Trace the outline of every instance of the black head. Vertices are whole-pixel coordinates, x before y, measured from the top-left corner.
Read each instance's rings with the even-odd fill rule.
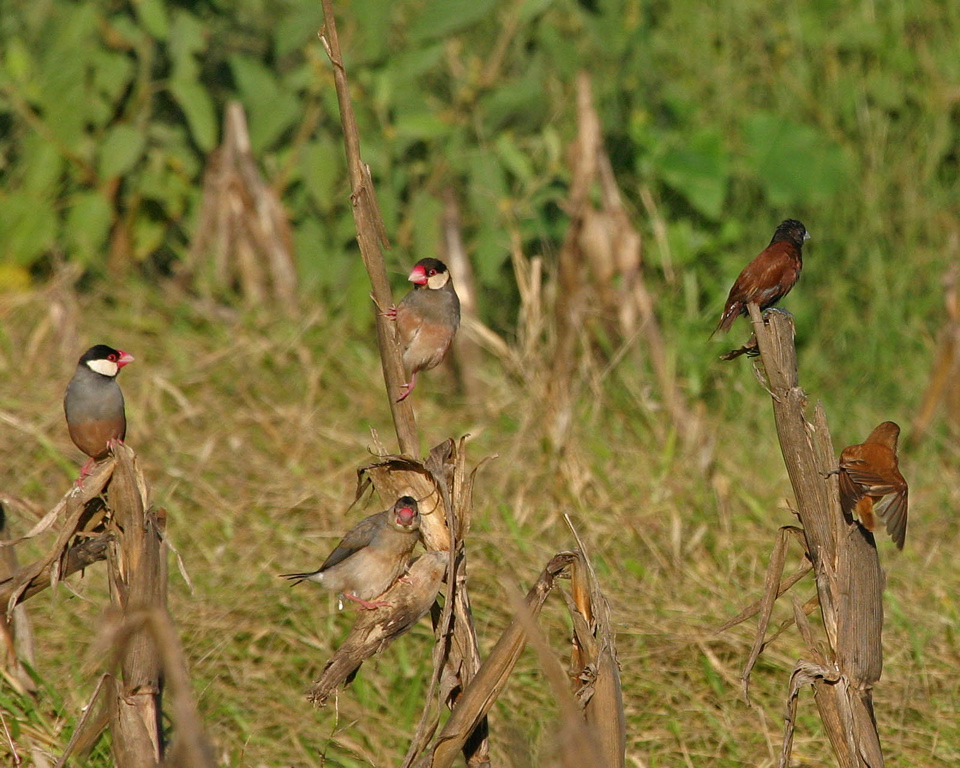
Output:
[[[800,221],[792,219],[786,219],[777,228],[771,241],[771,244],[777,242],[786,241],[790,242],[800,249],[805,241],[811,237],[805,227]]]
[[[448,269],[444,263],[437,259],[428,257],[417,262],[407,280],[414,283],[416,287],[427,287],[433,289],[441,288],[448,283],[449,279]]]
[[[95,360],[110,360],[114,362],[118,361],[123,352],[103,344],[98,344],[87,350],[80,358],[79,363],[84,363]]]
[[[447,266],[441,261],[435,258],[428,257],[420,260],[415,266],[422,266],[428,276],[435,274],[442,273],[447,271]]]
[[[111,377],[116,376],[120,369],[134,360],[132,355],[103,344],[99,344],[87,350],[79,360],[78,365],[83,365],[99,374]]]

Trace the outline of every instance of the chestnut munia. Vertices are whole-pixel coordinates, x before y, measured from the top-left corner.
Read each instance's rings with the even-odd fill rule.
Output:
[[[747,314],[747,305],[752,302],[757,303],[761,311],[773,306],[789,292],[798,280],[802,266],[802,246],[810,236],[803,224],[798,220],[787,219],[778,226],[769,245],[743,269],[730,290],[720,322],[711,336],[719,331],[728,331],[738,316]]]
[[[851,515],[855,513],[862,525],[870,531],[875,530],[877,516],[883,521],[889,534],[899,549],[903,548],[907,524],[908,504],[908,486],[899,469],[897,446],[900,429],[896,422],[886,421],[877,426],[862,444],[849,446],[842,451],[838,470],[841,507],[845,513]]]

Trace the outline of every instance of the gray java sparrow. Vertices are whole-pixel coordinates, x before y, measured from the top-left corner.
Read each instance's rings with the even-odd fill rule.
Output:
[[[402,359],[409,381],[403,385],[398,401],[404,399],[414,390],[417,372],[434,368],[442,361],[452,342],[460,324],[460,302],[452,283],[450,274],[445,264],[435,258],[426,258],[417,262],[407,279],[415,285],[396,307],[384,313],[395,320],[398,334],[403,350]]]
[[[134,360],[133,356],[100,343],[89,349],[81,356],[74,374],[67,387],[63,402],[68,431],[74,444],[90,458],[82,467],[79,483],[89,473],[95,461],[105,458],[113,441],[123,441],[126,431],[124,399],[116,378],[121,368]]]
[[[370,600],[386,592],[406,570],[411,553],[419,538],[420,520],[417,501],[408,495],[398,499],[392,507],[364,519],[348,532],[319,568],[312,572],[281,574],[281,576],[298,582],[306,580],[314,581],[367,609],[382,607],[388,603]]]

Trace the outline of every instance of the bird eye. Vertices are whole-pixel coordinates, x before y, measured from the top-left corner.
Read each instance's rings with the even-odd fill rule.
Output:
[[[433,276],[437,274],[437,270],[434,268],[435,269],[430,269],[428,273],[428,277]]]
[[[107,359],[112,362],[117,362],[118,360],[118,355],[115,353],[111,353],[108,357]]]

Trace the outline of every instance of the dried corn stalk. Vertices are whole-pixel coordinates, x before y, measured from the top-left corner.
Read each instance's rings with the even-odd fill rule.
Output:
[[[243,106],[231,101],[226,108],[223,143],[210,155],[204,175],[201,208],[194,237],[190,247],[187,271],[206,282],[208,291],[237,290],[253,305],[272,303],[279,308],[295,307],[297,280],[291,228],[277,192],[263,180],[252,152]]]
[[[873,535],[841,513],[836,476],[828,474],[837,464],[822,405],[817,404],[812,424],[805,416],[807,397],[799,386],[792,319],[780,312],[769,312],[762,318],[756,304],[748,306],[754,326],[783,456],[796,497],[806,554],[812,563],[827,643],[817,642],[802,610],[794,611],[794,619],[807,645],[809,658],[799,661],[791,677],[780,767],[789,765],[799,690],[812,684],[818,709],[841,768],[878,768],[884,764],[873,708],[872,690],[882,671],[881,635],[883,618],[882,599],[883,580]],[[788,536],[781,533],[767,577],[755,645],[743,673],[745,692],[751,671],[764,646],[764,640],[772,606],[781,588],[780,579]]]

